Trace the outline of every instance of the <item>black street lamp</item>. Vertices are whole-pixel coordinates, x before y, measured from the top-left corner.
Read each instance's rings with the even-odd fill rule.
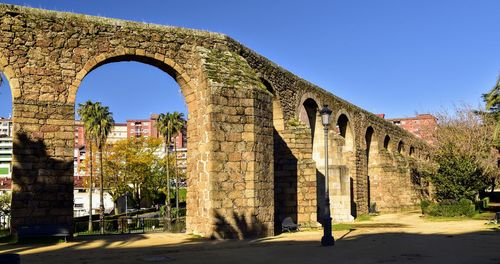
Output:
[[[323,236],[321,240],[321,246],[333,246],[335,242],[332,233],[332,220],[330,210],[329,185],[328,147],[328,134],[330,118],[332,112],[325,103],[320,111],[322,123],[324,127],[325,155],[325,174],[324,172],[325,180],[325,208],[323,226],[324,232]]]

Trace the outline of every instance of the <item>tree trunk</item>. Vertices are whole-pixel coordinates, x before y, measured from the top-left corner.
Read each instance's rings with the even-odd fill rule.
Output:
[[[167,174],[166,181],[167,179],[166,187],[167,189],[166,194],[165,207],[166,205],[165,220],[166,226],[168,231],[170,231],[171,216],[170,201],[170,185],[169,164],[169,156],[170,156],[168,144],[169,144],[170,133],[167,133],[167,137],[165,140],[165,150],[167,157],[166,170]]]
[[[104,234],[104,206],[103,187],[104,182],[103,177],[103,166],[102,162],[103,162],[102,148],[100,148],[99,151],[99,160],[100,172],[99,170],[100,178],[100,230],[101,234]]]
[[[93,170],[92,151],[92,145],[91,141],[87,141],[89,142],[89,155],[87,156],[90,156],[90,170],[89,189],[89,217],[88,230],[89,232],[93,232],[92,217],[92,204],[93,184]]]
[[[178,222],[179,216],[179,180],[178,173],[177,154],[177,150],[176,143],[178,142],[174,142],[174,147],[175,163],[174,167],[176,182],[176,204],[176,223]]]

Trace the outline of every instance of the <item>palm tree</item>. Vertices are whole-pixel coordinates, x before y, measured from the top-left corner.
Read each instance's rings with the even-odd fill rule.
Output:
[[[489,113],[495,122],[494,139],[498,149],[499,147],[500,149],[500,144],[498,141],[498,136],[500,132],[500,76],[499,76],[496,84],[489,93],[485,94],[483,94],[483,100],[485,101],[487,110],[489,111]]]
[[[172,124],[172,135],[173,137],[177,136],[184,126],[183,114],[178,112],[173,112],[170,116],[170,121]],[[176,187],[175,185],[176,193],[176,219],[178,222],[179,214],[179,176],[177,162],[177,144],[178,143],[174,142],[174,146],[175,160],[174,170],[176,175]]]
[[[108,106],[102,106],[100,102],[96,102],[91,109],[91,115],[93,118],[93,122],[92,126],[91,131],[95,139],[95,143],[98,150],[99,163],[100,169],[99,168],[100,184],[100,226],[101,234],[105,233],[104,232],[104,194],[103,159],[103,150],[106,143],[107,138],[114,124],[114,120]]]
[[[94,139],[91,129],[93,126],[93,122],[94,120],[91,114],[91,110],[94,103],[89,100],[83,104],[79,104],[77,112],[84,124],[85,138],[86,144],[88,145],[89,153],[90,160],[89,161],[90,172],[89,187],[89,218],[88,231],[91,232],[93,231],[92,220],[92,205],[93,183],[93,153],[92,148]]]
[[[169,155],[169,144],[172,133],[172,128],[170,120],[170,116],[171,114],[167,112],[166,114],[161,113],[158,117],[156,125],[159,133],[163,136],[164,140],[164,152],[167,154],[166,159],[166,191],[165,196],[166,194],[165,204],[166,208],[165,213],[165,218],[169,220],[165,222],[167,229],[170,229],[170,211],[171,213],[170,206],[170,173],[169,162],[170,164]]]

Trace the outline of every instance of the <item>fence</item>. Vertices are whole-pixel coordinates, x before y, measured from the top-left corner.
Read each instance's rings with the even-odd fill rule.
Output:
[[[127,234],[140,233],[163,232],[172,232],[177,233],[185,231],[185,217],[182,217],[177,220],[173,219],[170,220],[170,225],[165,225],[165,223],[169,223],[169,220],[162,218],[153,218],[131,217],[123,217],[116,219],[108,219],[104,220],[104,234]],[[101,234],[100,229],[100,221],[92,221],[92,231],[89,231],[89,221],[80,221],[74,223],[74,236],[91,235],[97,235]]]

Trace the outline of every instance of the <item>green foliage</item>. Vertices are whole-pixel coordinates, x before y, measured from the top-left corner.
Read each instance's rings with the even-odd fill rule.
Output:
[[[186,202],[187,189],[185,188],[180,188],[179,191],[179,201],[182,202]]]
[[[293,117],[295,118],[292,118],[287,122],[289,126],[293,127],[297,127],[305,125],[299,120],[300,119]]]
[[[478,193],[486,187],[488,179],[477,162],[471,156],[454,152],[452,146],[449,149],[441,152],[435,158],[439,165],[437,172],[430,177],[435,189],[435,197],[438,202],[449,200],[459,201],[461,199],[465,199],[474,200]]]
[[[372,216],[368,214],[362,214],[364,215],[359,215],[356,217],[356,221],[359,222],[368,221],[372,220]]]
[[[176,112],[171,113],[167,112],[168,113],[161,113],[158,118],[157,123],[157,128],[160,133],[164,138],[165,149],[167,154],[166,157],[167,161],[165,164],[165,172],[167,184],[162,190],[166,197],[165,204],[170,208],[170,198],[171,194],[170,189],[170,171],[171,166],[169,166],[171,157],[169,149],[173,137],[181,131],[185,124],[182,113]],[[177,171],[177,160],[174,156],[174,173],[176,177],[176,182],[179,183],[179,174]],[[178,217],[179,205],[179,196],[177,195],[176,198],[176,206],[177,212],[176,216]],[[176,194],[179,193],[178,188],[180,187],[176,183]],[[171,211],[167,210],[167,218],[169,215]],[[174,147],[176,151],[177,144],[174,143]]]
[[[483,94],[483,99],[486,104],[487,112],[490,117],[495,121],[495,128],[493,133],[493,137],[495,141],[495,145],[497,149],[500,149],[500,136],[499,138],[500,130],[500,76],[499,76],[496,84],[487,94]]]
[[[10,215],[11,207],[11,194],[9,193],[3,193],[1,194],[0,195],[0,214],[3,215],[8,216]]]
[[[131,138],[118,141],[107,149],[105,157],[104,165],[106,187],[108,188],[109,192],[115,201],[126,193],[132,193],[133,204],[140,204],[140,201],[145,194],[152,197],[152,194],[160,192],[160,188],[167,185],[166,181],[163,176],[164,172],[164,159],[155,154],[160,150],[162,140],[151,138],[138,137],[140,138]]]
[[[494,147],[493,135],[494,123],[490,117],[483,112],[475,110],[466,106],[454,109],[456,110],[451,114],[446,112],[436,115],[439,121],[437,129],[435,132],[436,138],[436,142],[433,155],[433,160],[438,166],[436,173],[432,174],[430,179],[435,189],[435,197],[438,202],[446,200],[451,200],[458,201],[463,198],[471,200],[475,200],[479,193],[485,190],[486,187],[495,183],[500,175],[497,164],[497,157],[498,153]]]
[[[442,201],[441,203],[432,203],[428,201],[422,201],[421,206],[422,210],[424,214],[432,216],[447,217],[455,217],[464,216],[471,217],[475,215],[475,207],[472,201],[467,199],[460,199],[458,202],[451,200]]]
[[[332,226],[332,230],[335,231],[339,231],[352,230],[354,229],[354,225],[353,224],[343,223],[339,223],[337,224],[333,224]]]
[[[422,214],[428,214],[428,210],[429,206],[433,203],[431,201],[427,200],[423,200],[420,202],[420,206],[421,208]]]

